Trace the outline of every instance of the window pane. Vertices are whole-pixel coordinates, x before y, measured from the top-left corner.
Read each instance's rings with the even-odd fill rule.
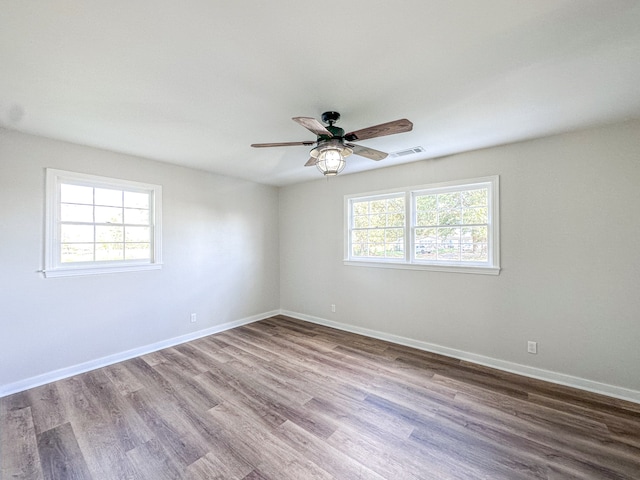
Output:
[[[480,262],[484,262],[488,261],[487,247],[487,243],[476,243],[472,244],[461,244],[461,260],[464,261]]]
[[[131,227],[127,226],[125,229],[125,242],[150,242],[150,227]]]
[[[124,208],[124,223],[129,224],[136,224],[149,225],[149,210]]]
[[[61,239],[63,243],[71,243],[76,242],[80,243],[87,242],[94,242],[94,229],[93,225],[75,225],[61,224]]]
[[[467,227],[462,229],[461,238],[463,243],[483,243],[487,242],[487,237],[488,231],[487,227],[481,226],[483,227],[477,226],[479,227]]]
[[[432,225],[437,225],[437,214],[435,210],[432,211],[424,211],[418,212],[417,217],[417,225],[423,226]]]
[[[384,243],[384,230],[370,230],[369,233],[369,242],[374,243]]]
[[[437,252],[437,260],[457,261],[461,260],[460,259],[460,251],[459,244],[448,244],[446,245],[440,245]]]
[[[463,210],[462,223],[467,224],[479,224],[488,223],[488,212],[487,207],[477,207],[475,208],[469,208]]]
[[[76,222],[93,223],[93,207],[90,205],[64,204],[61,204],[61,221],[66,222]]]
[[[135,208],[149,209],[149,201],[150,195],[147,193],[130,192],[126,191],[124,193],[124,207]]]
[[[404,212],[404,197],[399,197],[397,198],[388,199],[387,201],[387,211],[390,212]]]
[[[385,232],[385,242],[388,243],[398,243],[402,241],[403,237],[403,229],[386,229]]]
[[[433,228],[420,228],[415,230],[415,242],[418,243],[430,242],[435,243],[437,238],[437,229]]]
[[[437,253],[438,260],[455,261],[460,261],[460,228],[438,228]]]
[[[460,196],[461,198],[460,192],[455,192],[451,193],[439,194],[437,196],[438,205],[438,209],[453,209],[460,206]]]
[[[357,230],[359,231],[354,231],[352,235],[352,239],[353,243],[367,243],[368,241],[368,231]]]
[[[374,215],[371,215],[369,220],[370,222],[370,226],[373,227],[385,227],[386,225],[386,215],[382,214],[378,214]]]
[[[61,246],[61,263],[84,262],[90,262],[94,261],[94,243],[86,244],[63,244]]]
[[[366,256],[368,252],[366,244],[353,244],[352,247],[352,255],[358,257],[362,256]]]
[[[95,207],[95,223],[109,223],[122,224],[123,222],[122,208],[108,207]]]
[[[124,244],[120,243],[96,243],[96,261],[120,261],[124,259]]]
[[[97,205],[110,206],[121,207],[123,202],[123,191],[121,190],[95,188],[95,204]]]
[[[421,195],[416,197],[416,206],[419,212],[420,211],[436,209],[437,204],[436,199],[436,195]]]
[[[357,228],[365,228],[369,226],[369,217],[365,215],[357,215],[353,217],[354,227]]]
[[[96,226],[96,242],[124,242],[124,230],[122,226]]]
[[[403,245],[397,244],[388,244],[386,245],[386,249],[385,256],[388,258],[402,258],[404,255],[404,250]]]
[[[446,210],[444,211],[438,211],[438,224],[443,225],[457,225],[461,223],[461,210]]]
[[[437,249],[437,256],[438,260],[456,261],[460,261],[460,228],[438,228]]]
[[[438,238],[437,239],[438,243],[442,244],[446,243],[450,243],[453,241],[459,242],[460,236],[460,228],[448,227],[438,228],[437,233]]]
[[[366,215],[368,212],[368,204],[367,200],[362,202],[354,202],[352,203],[353,213],[355,215]]]
[[[484,188],[483,189],[471,190],[461,192],[462,196],[462,203],[464,207],[485,206],[488,204],[488,189]]]
[[[60,184],[61,202],[66,203],[89,204],[93,204],[93,188],[89,187],[67,184]]]
[[[394,227],[404,227],[405,222],[404,213],[394,213],[392,214],[387,214],[387,226]]]
[[[378,200],[374,201],[370,201],[370,213],[384,213],[386,210],[386,201],[384,200]]]
[[[416,244],[415,247],[415,255],[416,259],[423,260],[436,260],[437,256],[436,245],[435,243],[425,242],[426,243]]]
[[[127,260],[138,259],[151,259],[151,249],[149,243],[129,243],[125,245],[125,257]]]

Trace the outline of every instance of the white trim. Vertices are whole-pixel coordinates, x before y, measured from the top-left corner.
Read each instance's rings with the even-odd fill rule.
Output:
[[[12,383],[0,386],[0,398],[9,395],[96,369],[104,367],[153,352],[217,333],[265,319],[278,315],[280,311],[276,310],[217,325],[212,327],[158,342],[82,363],[42,374]]]
[[[443,264],[439,265],[431,264],[409,263],[397,263],[390,261],[365,261],[346,260],[342,263],[347,266],[396,269],[420,270],[431,271],[457,273],[493,275],[499,275],[501,269],[498,267],[449,265]]]
[[[371,329],[359,327],[300,313],[282,310],[280,314],[301,320],[394,343],[462,360],[535,379],[541,380],[623,400],[640,404],[640,391],[598,382],[561,373],[515,363],[459,350]]]
[[[118,273],[152,270],[157,270],[161,269],[163,264],[159,263],[145,263],[137,265],[133,264],[129,265],[120,265],[97,267],[71,268],[57,268],[53,270],[40,270],[46,278],[92,275]]]

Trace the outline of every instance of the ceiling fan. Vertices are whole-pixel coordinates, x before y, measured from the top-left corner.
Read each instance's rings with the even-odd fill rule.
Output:
[[[412,122],[406,119],[397,120],[358,130],[345,134],[344,130],[334,125],[340,118],[339,112],[329,111],[323,113],[321,117],[326,127],[316,119],[311,117],[294,117],[293,120],[317,135],[317,139],[313,141],[266,143],[251,144],[255,148],[289,146],[315,146],[310,152],[311,157],[304,166],[315,166],[326,176],[335,176],[343,170],[346,164],[345,158],[353,153],[376,161],[386,158],[388,154],[378,150],[351,143],[356,140],[362,140],[411,131],[413,126]]]

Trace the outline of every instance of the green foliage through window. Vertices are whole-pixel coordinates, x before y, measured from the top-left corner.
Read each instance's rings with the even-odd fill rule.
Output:
[[[473,189],[442,193],[414,193],[414,202],[416,214],[414,237],[415,259],[429,261],[478,262],[488,262],[487,242],[488,238],[488,221],[489,187]]]
[[[351,202],[351,215],[352,221],[350,227],[352,232],[351,251],[351,256],[358,257],[386,258],[391,259],[404,258],[405,254],[404,236],[405,214],[405,201],[404,196],[397,196],[389,198],[371,199]]]
[[[348,236],[347,259],[408,263],[422,265],[449,265],[491,267],[498,268],[497,241],[497,176],[468,182],[459,182],[406,189],[392,193],[348,198]]]

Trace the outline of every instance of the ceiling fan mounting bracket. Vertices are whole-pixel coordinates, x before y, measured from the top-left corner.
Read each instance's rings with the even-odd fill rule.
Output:
[[[331,126],[335,123],[340,119],[340,114],[337,112],[333,111],[323,112],[321,118],[323,122],[328,124]]]

